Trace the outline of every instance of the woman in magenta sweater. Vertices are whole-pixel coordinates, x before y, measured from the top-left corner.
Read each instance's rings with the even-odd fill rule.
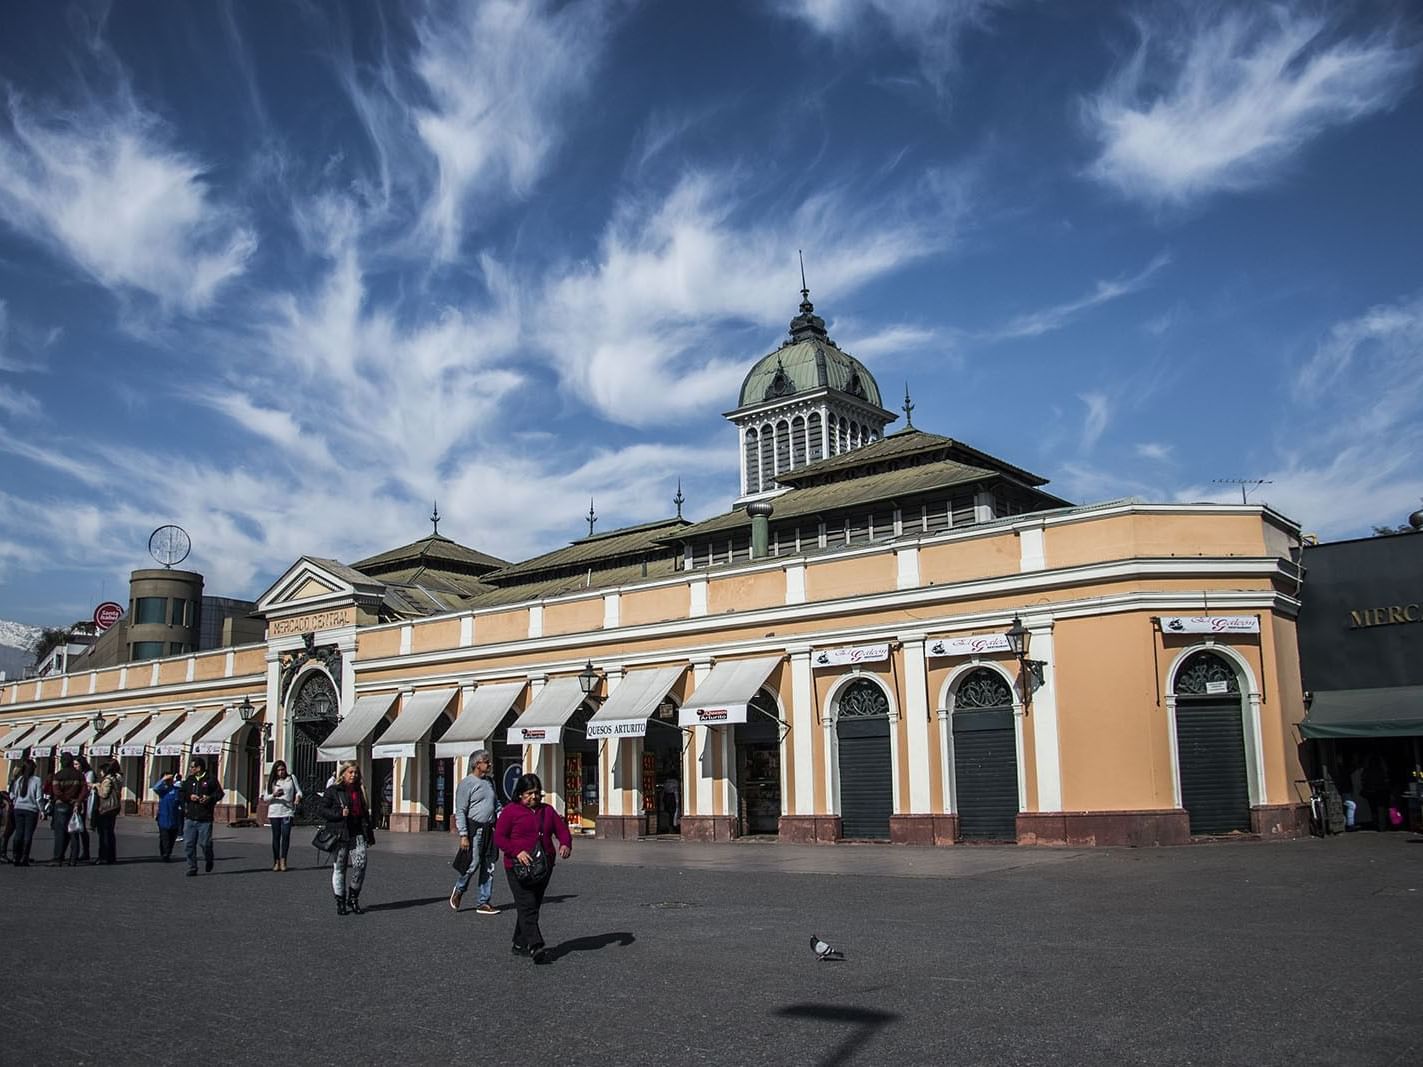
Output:
[[[554,836],[558,839],[557,856],[566,859],[571,855],[571,837],[566,822],[553,808],[542,801],[543,792],[540,779],[535,774],[525,774],[516,781],[513,801],[501,810],[494,829],[494,843],[504,854],[504,865],[517,913],[512,950],[515,955],[530,955],[535,964],[551,964],[539,926],[539,913],[554,865]],[[537,865],[535,854],[540,849],[545,859],[543,876],[520,878],[515,865]]]

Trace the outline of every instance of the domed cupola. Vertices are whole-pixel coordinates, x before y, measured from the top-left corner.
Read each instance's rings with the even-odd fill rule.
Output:
[[[742,384],[737,408],[725,416],[737,426],[741,440],[742,470],[741,501],[779,490],[776,475],[880,439],[886,425],[898,417],[883,408],[879,388],[873,376],[861,362],[839,348],[829,337],[823,318],[816,314],[807,288],[802,287],[799,313],[790,322],[788,339],[753,365]]]

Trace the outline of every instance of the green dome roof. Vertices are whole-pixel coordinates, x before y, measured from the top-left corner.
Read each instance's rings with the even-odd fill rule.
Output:
[[[862,399],[878,407],[883,407],[877,382],[861,362],[839,349],[829,338],[822,319],[815,314],[807,292],[803,291],[804,298],[800,306],[801,314],[790,323],[791,339],[775,351],[759,360],[748,373],[741,388],[738,407],[745,407],[827,387]]]

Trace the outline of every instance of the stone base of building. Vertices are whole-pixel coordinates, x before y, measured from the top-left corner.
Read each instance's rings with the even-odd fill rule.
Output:
[[[214,811],[214,820],[217,825],[242,826],[252,827],[262,825],[265,821],[265,804],[260,813],[254,813],[244,804],[218,804]]]
[[[1251,808],[1252,832],[1264,839],[1294,839],[1308,836],[1310,832],[1308,804],[1287,804],[1283,805],[1262,805]]]
[[[717,816],[683,815],[680,822],[682,840],[700,842],[714,842],[729,841],[735,838],[735,819],[731,816]]]
[[[1122,846],[1133,847],[1188,844],[1191,839],[1188,813],[1181,809],[1158,810],[1021,813],[1017,816],[1017,839],[1019,844],[1083,846]]]
[[[595,821],[595,834],[598,839],[631,840],[646,835],[648,820],[647,816],[616,816],[599,814]]]
[[[903,814],[890,816],[890,839],[892,843],[929,846],[953,845],[958,840],[958,816],[949,814]]]
[[[424,832],[428,824],[428,816],[423,813],[390,813],[388,830],[392,832]]]
[[[780,841],[791,843],[834,843],[841,838],[842,831],[841,818],[837,815],[807,815],[805,816],[780,816],[778,826],[778,836]],[[683,821],[685,835],[686,816]]]

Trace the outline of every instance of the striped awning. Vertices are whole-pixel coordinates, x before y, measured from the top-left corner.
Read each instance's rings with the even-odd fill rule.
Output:
[[[514,683],[482,684],[475,689],[471,698],[465,702],[455,722],[434,748],[437,758],[469,757],[478,749],[488,744],[526,683],[522,681]]]

